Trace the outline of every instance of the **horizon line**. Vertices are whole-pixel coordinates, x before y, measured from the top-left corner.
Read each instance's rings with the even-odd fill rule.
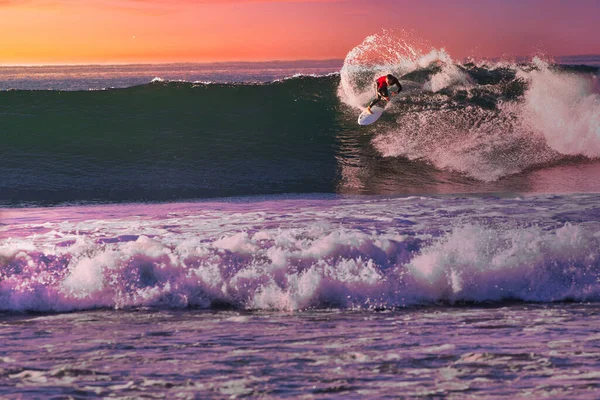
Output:
[[[308,58],[306,59],[282,59],[260,60],[246,60],[212,61],[166,61],[146,62],[142,61],[138,62],[93,62],[71,63],[42,63],[38,64],[34,63],[28,64],[0,64],[0,68],[23,67],[84,67],[107,66],[127,66],[150,65],[181,65],[190,64],[201,65],[234,64],[239,63],[250,64],[273,63],[308,62],[343,62],[346,58],[326,58],[322,59],[314,58]],[[563,58],[568,57],[581,57],[600,56],[600,54],[589,53],[585,54],[554,55],[549,57]],[[516,55],[511,58],[520,58],[535,57],[539,55]],[[491,61],[502,59],[502,56],[486,58]],[[461,58],[463,61],[474,58],[469,56]]]
[[[5,67],[32,67],[83,66],[124,66],[147,65],[180,65],[185,64],[208,65],[220,64],[237,63],[253,64],[270,63],[308,62],[324,62],[339,61],[343,62],[345,58],[328,58],[322,59],[314,58],[309,58],[305,59],[283,59],[261,60],[237,60],[215,61],[166,61],[146,62],[142,61],[138,62],[93,62],[71,63],[62,63],[18,64],[4,64],[0,63],[0,68]]]

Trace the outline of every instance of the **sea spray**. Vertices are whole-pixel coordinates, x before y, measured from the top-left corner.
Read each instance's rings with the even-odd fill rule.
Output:
[[[533,129],[543,135],[548,146],[561,154],[570,155],[582,155],[592,158],[598,158],[600,154],[600,93],[594,86],[596,78],[590,75],[585,75],[553,71],[545,61],[535,60],[536,69],[529,72],[520,72],[521,77],[530,82],[530,88],[525,95],[525,108],[523,113]]]
[[[338,96],[342,102],[353,107],[361,107],[373,96],[372,81],[383,73],[396,73],[408,89],[385,110],[388,117],[369,130],[373,132],[372,144],[382,156],[425,161],[440,169],[456,171],[478,180],[489,182],[538,166],[556,163],[571,156],[598,157],[600,138],[600,97],[594,88],[595,76],[556,68],[547,61],[535,57],[528,65],[506,62],[462,63],[455,61],[442,49],[417,50],[408,43],[405,37],[384,32],[371,36],[349,53],[341,72]]]

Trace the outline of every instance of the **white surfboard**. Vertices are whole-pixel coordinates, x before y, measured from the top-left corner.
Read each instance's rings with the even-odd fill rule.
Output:
[[[361,125],[369,125],[373,123],[378,120],[381,116],[384,110],[384,108],[377,105],[376,105],[371,108],[371,113],[370,113],[365,109],[360,115],[358,119],[358,124]]]
[[[365,109],[360,115],[358,119],[358,125],[369,125],[377,121],[381,116],[385,108],[388,105],[389,101],[382,100],[379,104],[384,104],[384,106],[376,105],[371,108],[371,114]],[[391,97],[396,95],[399,93],[398,89],[396,85],[392,85],[392,86],[388,88],[388,94],[391,102]]]

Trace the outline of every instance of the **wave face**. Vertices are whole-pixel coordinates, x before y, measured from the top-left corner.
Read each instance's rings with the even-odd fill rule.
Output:
[[[432,49],[387,32],[369,37],[347,55],[339,74],[316,76],[300,75],[268,82],[252,83],[254,71],[239,83],[197,83],[156,80],[136,87],[92,91],[18,90],[0,92],[3,144],[0,160],[0,202],[9,205],[27,203],[160,201],[215,197],[289,193],[356,193],[379,194],[486,192],[508,191],[585,192],[600,190],[596,171],[600,166],[600,102],[597,57],[568,58],[561,64],[538,58],[525,62],[476,60],[462,63],[454,60],[442,49]],[[380,122],[369,127],[356,126],[357,112],[371,99],[373,79],[388,72],[399,76],[405,90],[387,109]],[[230,72],[219,75],[220,79],[235,77]],[[85,70],[85,79],[91,79],[89,70]],[[132,74],[130,65],[123,73]],[[592,65],[573,65],[581,61]]]
[[[331,192],[336,178],[335,132],[338,128],[335,111],[337,78],[333,77],[312,78],[300,77],[266,85],[236,84],[203,84],[156,82],[131,88],[100,91],[16,91],[0,92],[0,111],[3,115],[3,145],[0,167],[3,178],[0,184],[1,200],[10,203],[28,201],[49,203],[81,200],[120,201],[160,200],[296,192]]]
[[[183,307],[294,310],[312,308],[371,309],[405,307],[419,305],[474,303],[584,301],[600,301],[600,219],[598,194],[519,198],[453,198],[445,197],[356,200],[346,199],[275,199],[259,202],[95,206],[3,211],[3,219],[7,224],[0,227],[0,311],[64,311],[101,308],[155,307],[174,308]]]

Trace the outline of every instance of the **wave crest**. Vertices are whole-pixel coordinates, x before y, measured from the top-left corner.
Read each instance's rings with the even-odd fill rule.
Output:
[[[354,108],[362,108],[373,96],[373,83],[376,77],[390,72],[399,77],[406,90],[387,107],[386,115],[371,129],[373,146],[383,157],[402,157],[414,160],[424,160],[439,169],[456,171],[481,181],[493,181],[535,166],[552,164],[571,156],[600,157],[600,98],[596,76],[589,73],[581,73],[577,67],[557,66],[536,56],[530,63],[498,62],[459,63],[455,61],[442,49],[423,50],[423,46],[412,46],[406,38],[385,31],[369,37],[347,55],[341,74],[338,96],[343,103]]]

